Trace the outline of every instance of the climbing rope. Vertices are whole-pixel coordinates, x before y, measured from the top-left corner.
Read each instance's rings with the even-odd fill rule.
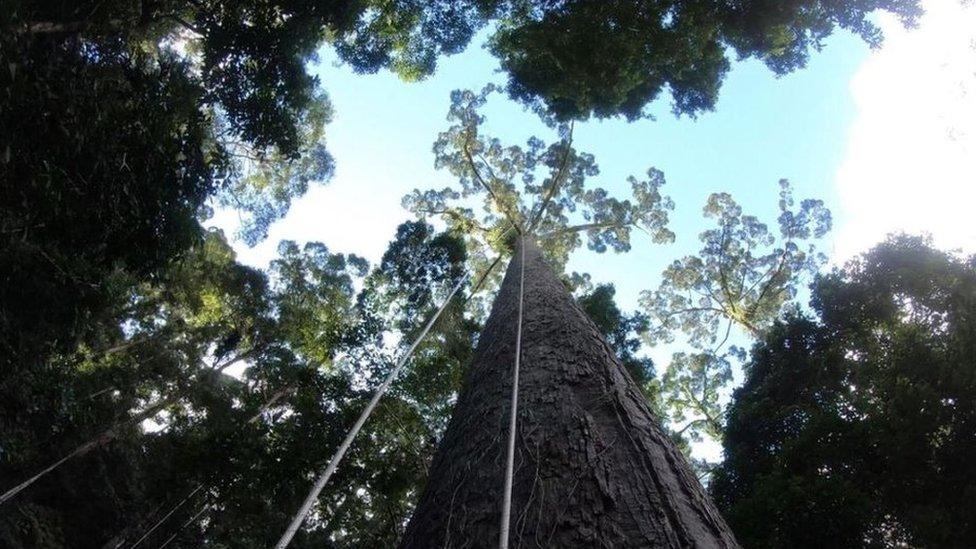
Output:
[[[303,503],[301,507],[276,545],[274,549],[284,549],[288,546],[314,505],[324,487],[332,475],[356,436],[378,403],[402,368],[457,292],[470,277],[470,272],[466,272],[453,288],[441,306],[428,322],[424,328],[374,394],[372,398],[330,461],[326,469],[313,486]],[[490,266],[475,285],[475,292],[479,289],[491,271],[497,264],[501,257],[500,255]],[[519,231],[518,227],[513,221],[511,226],[493,240],[492,244],[506,237],[512,229]]]
[[[163,549],[173,541],[180,533],[184,529],[189,525],[197,520],[203,513],[209,509],[209,503],[206,503],[189,519],[185,522],[161,545],[160,545],[158,549]]]
[[[57,468],[64,463],[76,456],[85,453],[98,444],[99,440],[95,439],[80,446],[73,451],[45,469],[18,485],[12,488],[0,496],[0,505],[11,499],[36,481]]]
[[[355,423],[330,461],[326,469],[318,479],[310,491],[298,512],[276,545],[274,549],[283,549],[288,546],[317,500],[319,495],[371,413],[421,341],[426,335],[457,292],[469,278],[470,274],[466,273],[453,288],[441,306],[426,324],[421,332],[408,349],[401,357],[383,382],[375,392],[372,398]]]
[[[203,488],[203,484],[199,485],[178,503],[149,529],[134,543],[130,547],[130,549],[134,549],[142,543],[146,539],[160,526],[172,515],[188,501],[198,492]]]
[[[524,235],[520,239],[520,263],[519,286],[515,354],[512,376],[512,384],[506,467],[505,473],[499,541],[498,545],[499,549],[507,549],[509,540],[515,445],[517,421],[519,376],[523,315],[525,254],[524,249]]]
[[[459,290],[470,277],[469,271],[454,286],[442,305],[424,327],[421,332],[374,394],[372,398],[330,461],[325,471],[317,480],[300,509],[275,547],[281,549],[287,547],[313,506],[319,495],[371,413],[412,354]],[[12,498],[40,478],[75,456],[85,452],[98,443],[97,439],[85,444],[28,480],[0,495],[0,505]],[[141,544],[171,516],[197,493],[202,489],[204,485],[198,485],[138,539],[129,549],[133,549]],[[503,521],[504,532],[508,531],[508,517],[510,506],[512,456],[514,452],[514,436],[510,436],[508,470],[506,476],[506,515]],[[500,254],[476,282],[472,295],[477,292],[501,259]],[[523,264],[520,285],[517,354],[520,354],[522,294],[522,286],[524,279],[524,266]],[[513,394],[513,413],[510,429],[514,433],[515,419],[514,413],[517,399],[518,356],[516,356],[515,375],[515,388]],[[193,517],[181,526],[163,545],[168,545],[180,531],[199,517],[210,505],[205,505]],[[493,243],[504,238],[513,229],[520,232],[518,227],[513,223],[511,227],[496,237]],[[507,536],[503,547],[507,547]],[[524,261],[524,249],[521,255]]]

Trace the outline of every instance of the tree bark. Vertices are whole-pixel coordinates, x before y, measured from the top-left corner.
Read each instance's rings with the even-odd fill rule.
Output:
[[[592,323],[553,273],[535,243],[526,242],[523,333],[510,547],[562,547],[739,548],[733,534],[650,409],[643,395]],[[401,542],[403,548],[495,546],[498,542],[512,369],[514,359],[520,265],[515,252],[466,377],[450,424],[432,463],[428,484]]]

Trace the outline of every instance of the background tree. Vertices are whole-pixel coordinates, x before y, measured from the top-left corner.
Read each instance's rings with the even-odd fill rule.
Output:
[[[800,275],[813,275],[825,260],[812,241],[823,237],[831,228],[831,217],[822,200],[804,199],[796,210],[789,182],[782,180],[780,184],[778,235],[756,217],[743,214],[741,208],[728,193],[712,193],[703,209],[704,218],[715,220],[717,227],[699,233],[703,246],[697,256],[687,256],[673,262],[663,273],[663,279],[657,291],[646,291],[641,295],[642,303],[654,320],[653,340],[670,341],[678,330],[687,335],[689,342],[697,347],[722,346],[732,328],[737,326],[756,337],[775,320],[786,303],[796,295]]]
[[[401,542],[402,547],[427,547],[432,540],[474,540],[491,544],[499,535],[544,545],[576,546],[594,544],[663,547],[697,544],[736,548],[736,542],[679,453],[654,417],[644,394],[556,275],[586,233],[590,249],[628,251],[633,229],[645,230],[656,243],[674,238],[666,226],[670,200],[660,194],[663,175],[651,169],[645,182],[632,178],[633,199],[620,201],[599,188],[588,188],[587,178],[598,174],[591,156],[576,152],[571,146],[572,126],[559,126],[561,141],[548,147],[538,138],[531,138],[524,149],[483,135],[484,117],[478,112],[495,88],[490,86],[481,92],[453,92],[448,128],[434,145],[436,163],[458,177],[460,190],[414,191],[403,202],[420,215],[438,215],[449,228],[465,234],[468,247],[487,260],[487,249],[497,245],[499,257],[515,250],[457,399],[451,419],[431,464],[431,474]],[[511,531],[498,524],[506,436],[512,436],[518,457],[513,463]],[[524,314],[525,328],[520,337],[524,378],[520,377],[518,432],[505,433],[512,385],[512,365],[517,353],[516,325],[521,323]],[[628,336],[605,291],[590,301],[604,325],[627,345]]]
[[[102,322],[110,307],[125,294],[126,284],[158,272],[169,258],[191,246],[201,235],[196,225],[197,209],[215,183],[213,170],[224,163],[221,155],[204,144],[209,132],[206,117],[194,107],[201,93],[176,60],[153,67],[133,67],[131,56],[108,48],[100,53],[97,67],[75,53],[54,49],[35,53],[43,59],[3,56],[12,68],[1,76],[5,90],[1,109],[4,161],[0,162],[2,245],[0,325],[5,370],[24,360],[24,366],[40,363],[51,348],[65,351],[88,326]]]
[[[324,386],[336,386],[332,360],[340,347],[326,338],[337,330],[335,323],[353,321],[355,262],[313,246],[303,258],[294,250],[275,272],[304,272],[300,283],[277,276],[271,285],[262,273],[235,264],[231,250],[219,234],[210,234],[205,242],[168,270],[158,283],[138,285],[130,296],[125,322],[98,333],[100,345],[57,356],[49,369],[22,369],[3,379],[2,391],[15,397],[4,401],[2,417],[4,448],[2,466],[5,490],[85,441],[94,443],[3,505],[1,532],[6,546],[66,546],[71,540],[86,539],[95,547],[113,538],[130,542],[194,486],[204,486],[212,499],[226,503],[227,494],[219,488],[235,470],[243,479],[255,466],[253,450],[267,440],[243,437],[242,433],[254,434],[254,421],[270,411],[283,388],[297,400],[304,394],[307,403],[317,403]],[[145,433],[143,420],[152,420],[161,431]],[[302,304],[314,309],[318,314],[296,312]],[[229,376],[233,365],[247,374]],[[305,329],[288,325],[299,318]],[[304,304],[295,300],[296,293],[306,297]],[[225,456],[215,463],[212,452]],[[324,344],[334,345],[331,351],[321,350]],[[320,370],[307,366],[315,359]],[[315,283],[328,289],[310,290]]]
[[[507,12],[490,41],[490,48],[509,75],[508,92],[514,98],[544,110],[562,120],[623,115],[631,119],[647,116],[645,107],[668,88],[674,113],[693,115],[715,108],[721,82],[730,68],[729,54],[761,60],[779,75],[804,67],[811,52],[822,48],[824,39],[838,27],[859,34],[870,46],[877,46],[882,38],[880,30],[870,20],[871,13],[880,9],[895,14],[907,25],[913,25],[922,11],[915,0],[853,0],[834,2],[818,0],[729,2],[688,0],[664,0],[649,2],[626,0],[589,1],[571,0],[556,2],[503,2]]]
[[[976,382],[973,365],[973,313],[976,278],[973,261],[934,249],[925,238],[896,236],[840,269],[818,279],[813,288],[813,306],[817,316],[792,315],[777,323],[753,351],[744,385],[736,391],[730,410],[725,445],[726,459],[713,480],[713,493],[744,543],[767,547],[880,546],[964,547],[973,538],[973,470]]]
[[[458,178],[460,191],[452,189],[415,191],[403,199],[404,206],[421,217],[438,216],[449,227],[464,234],[469,251],[478,266],[487,265],[491,246],[498,250],[510,249],[512,234],[519,233],[539,235],[544,251],[561,270],[571,252],[583,244],[583,234],[589,248],[601,252],[609,248],[621,252],[629,250],[631,233],[635,229],[647,232],[655,242],[670,242],[674,236],[666,227],[669,210],[674,209],[671,200],[659,192],[665,182],[662,172],[650,169],[646,180],[629,179],[633,192],[631,199],[622,200],[612,197],[602,187],[589,188],[587,179],[599,175],[593,156],[572,149],[572,125],[558,125],[560,140],[548,146],[539,138],[531,137],[524,148],[516,145],[505,146],[496,138],[484,135],[485,118],[479,111],[498,88],[490,85],[478,93],[467,91],[453,91],[448,116],[451,126],[440,134],[434,146],[435,164]]]
[[[652,329],[646,335],[650,343],[673,341],[676,333],[682,333],[693,350],[675,353],[661,380],[663,410],[672,423],[679,425],[678,432],[698,441],[704,435],[720,441],[723,426],[721,392],[732,379],[732,362],[744,359],[744,351],[736,346],[726,347],[734,327],[755,339],[761,336],[795,296],[804,277],[814,275],[825,259],[813,242],[824,236],[831,226],[831,216],[821,200],[805,199],[796,205],[789,183],[783,179],[780,183],[778,235],[755,216],[747,215],[728,193],[712,193],[703,210],[704,216],[715,220],[717,227],[702,232],[699,237],[703,244],[699,254],[674,261],[664,272],[658,290],[642,292],[641,303],[651,320]]]
[[[658,392],[659,388],[655,376],[654,362],[649,358],[639,355],[643,336],[649,328],[648,317],[638,312],[628,315],[621,312],[614,299],[616,290],[612,284],[600,284],[577,299],[577,303],[598,328],[607,342],[614,350],[618,358],[638,386],[652,403],[652,407],[657,411]]]
[[[4,451],[0,466],[5,490],[87,441],[93,444],[9,502],[2,508],[4,544],[11,546],[57,546],[75,538],[104,542],[150,512],[155,499],[157,506],[183,490],[196,475],[191,471],[169,477],[177,481],[156,485],[145,482],[144,473],[156,465],[146,453],[160,434],[144,435],[141,422],[173,416],[196,399],[224,385],[222,371],[234,360],[236,348],[225,344],[245,327],[240,321],[260,315],[266,307],[262,274],[233,264],[230,249],[214,234],[179,267],[167,272],[165,290],[155,283],[136,286],[130,295],[124,323],[95,330],[89,344],[71,352],[55,355],[46,369],[19,369],[3,377],[4,406],[2,416]],[[223,345],[227,357],[215,357],[211,351]]]

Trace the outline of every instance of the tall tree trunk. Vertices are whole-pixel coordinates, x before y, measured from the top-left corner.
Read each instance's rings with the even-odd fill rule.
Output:
[[[651,412],[643,395],[594,326],[545,262],[537,245],[526,241],[522,350],[510,546],[515,547],[563,547],[738,548],[736,540],[683,458]],[[520,262],[516,252],[494,304],[448,428],[433,461],[428,484],[401,543],[404,548],[449,547],[490,547],[498,544],[510,391],[515,348]]]

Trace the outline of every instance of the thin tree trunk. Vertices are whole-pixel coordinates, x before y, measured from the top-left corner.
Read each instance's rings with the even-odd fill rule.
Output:
[[[294,384],[289,384],[289,385],[279,390],[267,401],[261,406],[257,413],[250,418],[247,423],[252,424],[260,420],[263,415],[274,406],[277,402],[291,393],[295,388]]]
[[[25,481],[0,495],[0,505],[8,501],[35,482],[58,468],[65,463],[76,457],[85,455],[94,448],[104,446],[116,438],[118,430],[124,427],[140,423],[145,420],[153,417],[163,409],[179,401],[181,396],[171,396],[162,400],[129,418],[104,431],[87,442],[79,446],[70,453]],[[256,353],[259,349],[253,348],[229,359],[213,367],[213,371],[220,373],[232,365]],[[276,395],[271,404],[280,397]]]
[[[179,398],[169,397],[132,416],[97,435],[88,441],[77,447],[70,453],[25,481],[0,495],[0,505],[11,499],[38,480],[55,470],[65,463],[76,457],[85,455],[95,448],[105,446],[116,438],[119,430],[125,427],[140,423],[153,417],[166,407],[176,402]]]
[[[526,242],[524,308],[519,410],[511,524],[510,547],[564,547],[739,548],[733,535],[682,457],[649,409],[645,398],[594,326],[546,264],[536,244]],[[447,431],[433,461],[428,484],[402,540],[402,548],[451,547],[492,547],[498,542],[512,367],[514,358],[519,264],[517,252],[497,297]]]
[[[108,356],[134,346],[142,344],[150,341],[151,337],[146,335],[140,335],[142,336],[137,336],[127,341],[111,347],[104,351],[104,355]]]

